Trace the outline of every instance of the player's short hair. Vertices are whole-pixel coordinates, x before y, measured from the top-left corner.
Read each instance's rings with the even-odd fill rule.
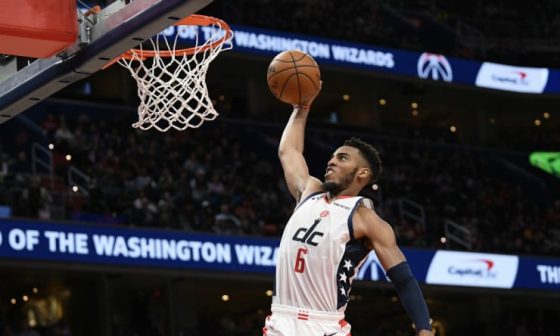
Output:
[[[370,144],[356,137],[352,137],[352,138],[344,141],[344,146],[348,146],[352,147],[357,148],[369,164],[372,173],[371,177],[369,181],[370,184],[374,182],[378,179],[382,172],[382,162],[380,158],[379,152]]]

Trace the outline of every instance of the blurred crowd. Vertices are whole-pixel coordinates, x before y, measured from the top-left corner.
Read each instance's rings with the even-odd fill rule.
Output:
[[[536,254],[551,254],[560,251],[555,230],[560,219],[560,202],[546,203],[539,203],[537,193],[545,193],[546,187],[539,188],[533,180],[528,180],[524,185],[521,177],[508,179],[508,174],[516,175],[509,167],[498,162],[494,162],[495,158],[460,149],[460,147],[450,148],[440,148],[428,145],[415,145],[411,143],[385,143],[381,147],[388,173],[380,180],[381,188],[390,200],[404,196],[422,205],[425,210],[427,224],[425,233],[402,217],[389,218],[389,222],[395,223],[401,242],[407,245],[418,245],[418,239],[424,237],[426,246],[437,246],[448,219],[469,230],[470,234],[463,238],[472,246],[472,250]],[[396,214],[392,210],[389,214]]]
[[[140,131],[131,128],[128,121],[91,120],[83,114],[73,119],[48,115],[42,124],[52,145],[55,170],[55,183],[45,174],[31,174],[31,161],[23,150],[12,159],[6,150],[0,154],[0,178],[3,182],[0,191],[0,203],[9,204],[14,216],[48,219],[57,219],[57,213],[65,219],[146,227],[160,227],[227,234],[276,236],[280,234],[295,205],[286,187],[276,151],[282,129],[281,125],[254,126],[244,122],[214,122],[194,131],[164,133]],[[550,194],[544,181],[531,175],[525,176],[506,160],[455,145],[447,145],[396,138],[374,138],[364,137],[380,150],[384,168],[377,191],[365,190],[364,195],[375,200],[378,213],[395,227],[401,246],[442,247],[448,245],[457,249],[551,255],[560,251],[559,241],[560,201]],[[320,128],[308,131],[307,157],[312,173],[321,178],[329,155],[347,138],[356,135],[349,133],[334,136]],[[75,193],[64,179],[70,166],[77,168],[89,177]],[[450,220],[469,231],[460,237],[463,244],[441,240]],[[413,205],[425,213],[421,216],[411,216],[404,203]],[[62,202],[64,207],[63,211],[56,211]]]
[[[278,166],[262,158],[250,148],[249,142],[236,136],[234,132],[227,132],[220,127],[196,132],[176,132],[162,133],[134,131],[128,124],[108,127],[104,121],[90,121],[84,117],[69,121],[56,119],[51,115],[42,123],[53,145],[53,159],[57,176],[65,176],[70,166],[77,167],[90,178],[77,193],[70,193],[66,201],[66,218],[80,220],[109,221],[138,226],[160,227],[213,232],[221,234],[254,234],[275,235],[279,234],[279,226],[291,212],[292,203],[284,189],[283,176]],[[12,199],[13,215],[48,219],[48,209],[52,207],[52,194],[48,190],[50,177],[31,174],[31,162],[27,159],[23,160],[25,153],[21,152],[15,160],[3,153],[6,169],[4,186],[14,186],[2,200]],[[71,161],[65,160],[70,153]]]

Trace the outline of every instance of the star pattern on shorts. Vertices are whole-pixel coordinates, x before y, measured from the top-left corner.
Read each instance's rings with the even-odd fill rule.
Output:
[[[348,276],[344,273],[339,273],[340,279],[339,281],[341,281],[345,283],[346,283],[347,277]]]
[[[343,268],[345,268],[349,271],[353,266],[350,260],[344,260],[344,264]]]
[[[340,287],[341,294],[345,296],[346,296],[346,289],[345,291],[344,287]]]

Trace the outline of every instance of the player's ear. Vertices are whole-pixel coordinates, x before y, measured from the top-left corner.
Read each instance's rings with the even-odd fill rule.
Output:
[[[359,169],[358,175],[359,177],[364,179],[369,180],[371,175],[371,170],[368,168],[364,168],[366,167]]]

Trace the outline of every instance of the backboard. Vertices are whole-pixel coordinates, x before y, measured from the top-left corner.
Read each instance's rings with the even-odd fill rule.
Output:
[[[209,4],[213,0],[117,0],[99,12],[86,17],[78,13],[79,35],[75,43],[53,57],[34,60],[22,68],[16,65],[16,58],[0,55],[0,124],[6,121],[67,86],[98,71],[111,60],[167,28],[177,21],[198,11]]]

